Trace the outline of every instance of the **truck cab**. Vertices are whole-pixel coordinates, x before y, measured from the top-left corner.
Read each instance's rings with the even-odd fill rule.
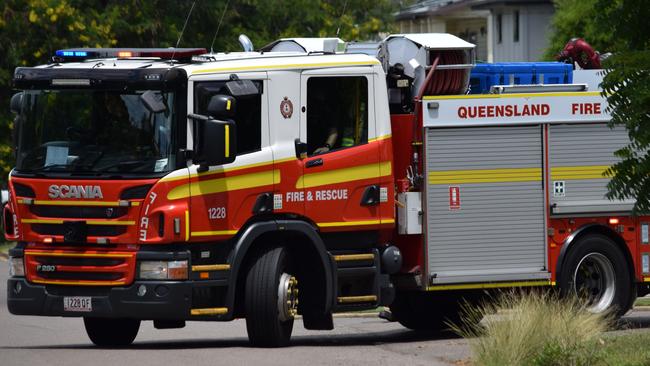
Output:
[[[83,49],[59,51],[48,66],[17,69],[14,76],[15,87],[23,90],[11,100],[17,123],[17,163],[10,175],[11,198],[4,212],[7,239],[19,242],[12,251],[9,308],[13,314],[83,317],[89,336],[96,344],[126,344],[134,339],[140,320],[152,320],[158,328],[181,327],[186,320],[230,320],[241,316],[250,319],[250,340],[259,345],[280,345],[288,342],[294,315],[302,314],[307,328],[332,329],[332,311],[373,308],[392,301],[392,288],[379,263],[395,221],[391,134],[385,76],[378,59],[363,55],[247,52],[204,56],[205,50]],[[269,309],[279,309],[272,325],[267,322]]]

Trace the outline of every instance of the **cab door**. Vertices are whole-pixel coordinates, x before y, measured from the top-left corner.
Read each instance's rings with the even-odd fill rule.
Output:
[[[196,165],[190,168],[191,177],[190,189],[179,194],[191,195],[190,237],[194,241],[204,241],[225,239],[236,234],[252,216],[263,211],[272,200],[274,184],[280,179],[279,173],[273,169],[273,153],[269,145],[267,93],[267,74],[263,72],[236,74],[240,80],[250,80],[258,87],[259,95],[235,97],[235,112],[233,116],[212,116],[218,119],[232,118],[236,125],[236,143],[237,155],[234,162],[220,166],[214,166],[205,171],[199,171]],[[226,83],[231,79],[231,75],[208,75],[194,78],[192,83],[194,99],[192,103],[194,113],[206,114],[206,108],[211,96],[229,93]],[[214,148],[219,148],[219,143],[215,142]]]
[[[323,231],[359,230],[360,227],[374,229],[380,224],[379,215],[380,191],[380,163],[378,146],[374,141],[376,134],[374,97],[373,92],[373,75],[368,68],[351,68],[344,72],[334,69],[304,71],[301,76],[301,117],[300,139],[307,144],[307,157],[303,159],[303,173],[296,183],[296,188],[304,190],[305,204],[305,214]]]

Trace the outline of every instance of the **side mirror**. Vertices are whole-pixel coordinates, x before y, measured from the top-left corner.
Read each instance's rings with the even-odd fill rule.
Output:
[[[10,109],[12,113],[16,114],[20,114],[22,106],[24,92],[20,92],[13,95],[10,102]]]
[[[235,116],[236,110],[236,99],[231,96],[219,94],[211,97],[207,107],[207,113],[211,116],[217,118],[230,118]]]
[[[202,170],[206,170],[208,166],[227,164],[235,161],[236,155],[236,124],[232,121],[226,121],[216,120],[206,116],[191,114],[187,116],[194,120],[193,138],[194,142],[193,151],[193,162],[200,165]]]

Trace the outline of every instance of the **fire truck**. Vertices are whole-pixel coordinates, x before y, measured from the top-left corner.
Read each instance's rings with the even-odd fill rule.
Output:
[[[512,72],[469,94],[471,71],[475,66],[474,45],[448,34],[399,34],[375,44],[345,43],[338,39],[295,38],[278,40],[255,52],[207,53],[205,49],[116,49],[86,48],[58,50],[47,65],[17,68],[13,76],[16,166],[9,175],[9,202],[2,212],[6,239],[18,243],[10,252],[7,304],[11,314],[80,317],[92,342],[105,347],[132,344],[142,321],[152,321],[157,329],[184,327],[187,321],[227,321],[245,317],[250,342],[257,346],[288,346],[294,321],[299,315],[306,329],[333,329],[332,314],[390,306],[393,317],[406,327],[418,330],[439,328],[458,318],[462,303],[474,303],[492,289],[542,287],[581,297],[591,311],[625,313],[650,280],[649,217],[631,215],[634,202],[606,200],[607,169],[618,160],[612,152],[629,143],[625,129],[607,127],[610,112],[598,86],[603,74],[598,70],[569,70],[562,82],[548,83],[551,74]]]

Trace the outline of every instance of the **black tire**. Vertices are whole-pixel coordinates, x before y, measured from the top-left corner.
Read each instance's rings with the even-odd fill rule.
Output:
[[[293,316],[285,320],[280,319],[279,292],[280,279],[285,274],[291,274],[291,266],[288,250],[282,246],[263,250],[257,254],[247,274],[245,292],[246,323],[248,336],[251,345],[259,347],[281,347],[289,345],[294,321]]]
[[[423,292],[401,292],[396,294],[395,301],[390,305],[390,309],[395,320],[408,329],[419,331],[441,331],[449,328],[448,323],[459,324],[461,318],[464,301],[460,296],[446,295],[440,295]]]
[[[610,312],[617,317],[624,315],[630,308],[633,303],[634,291],[626,259],[621,251],[612,240],[603,235],[593,234],[583,238],[568,252],[562,267],[559,280],[559,288],[563,296],[576,296],[583,297],[590,311],[598,313]]]
[[[88,335],[91,340],[95,345],[103,347],[121,347],[130,345],[134,340],[138,333],[140,325],[140,320],[128,319],[93,318],[85,317],[84,322],[85,328]]]

